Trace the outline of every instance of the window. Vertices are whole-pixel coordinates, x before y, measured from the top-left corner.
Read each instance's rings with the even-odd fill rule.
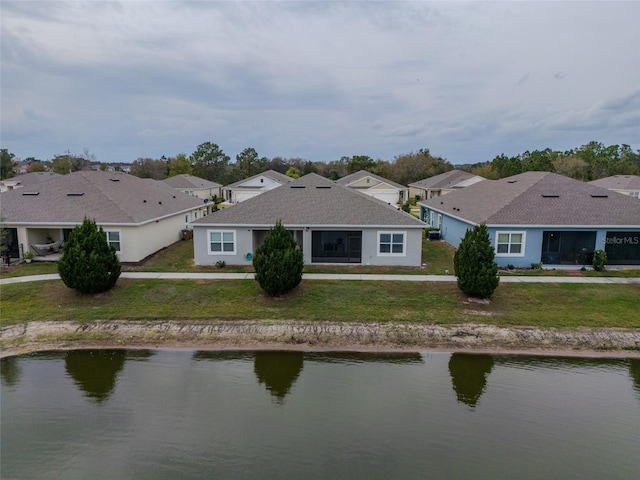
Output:
[[[209,245],[209,254],[232,255],[236,254],[235,231],[213,231],[208,231]]]
[[[525,232],[497,232],[496,253],[499,256],[524,256],[524,246]]]
[[[107,242],[109,245],[113,245],[115,248],[117,253],[121,253],[120,231],[105,231]]]
[[[406,237],[405,232],[379,232],[378,237],[378,254],[382,256],[405,256],[405,239]]]
[[[441,229],[442,221],[442,215],[440,214],[438,214],[438,221],[436,229],[437,227],[437,229]]]

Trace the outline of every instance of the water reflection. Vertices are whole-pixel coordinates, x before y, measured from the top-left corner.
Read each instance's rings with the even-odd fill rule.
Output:
[[[457,400],[473,408],[475,408],[479,400],[486,388],[487,378],[494,366],[494,358],[490,355],[455,353],[451,355],[448,366],[454,390],[457,396]]]
[[[4,358],[0,363],[0,374],[5,385],[9,386],[13,386],[18,384],[20,378],[20,374],[19,357],[10,357],[8,358]]]
[[[640,359],[630,359],[630,367],[629,365],[630,374],[633,384],[634,389],[640,397]]]
[[[124,367],[126,352],[123,350],[92,350],[88,351],[70,351],[65,354],[65,368],[67,373],[74,381],[77,387],[84,392],[87,397],[95,400],[100,403],[107,399],[112,392],[116,384],[116,379],[118,374]]]
[[[303,365],[303,354],[300,352],[288,351],[264,351],[255,353],[254,370],[259,383],[264,384],[273,396],[281,402],[288,393],[302,371]]]

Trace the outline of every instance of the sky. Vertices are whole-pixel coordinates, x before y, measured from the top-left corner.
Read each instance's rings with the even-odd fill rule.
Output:
[[[424,148],[456,165],[488,161],[501,154],[511,156],[538,149],[568,150],[595,140],[606,145],[625,144],[640,150],[640,2],[497,2],[297,1],[77,2],[2,0],[0,7],[1,42],[0,93],[0,145],[21,158],[51,159],[66,152],[81,154],[87,149],[100,162],[131,162],[139,158],[190,154],[203,142],[213,142],[232,158],[250,146],[261,156],[327,161],[360,154],[385,161]]]

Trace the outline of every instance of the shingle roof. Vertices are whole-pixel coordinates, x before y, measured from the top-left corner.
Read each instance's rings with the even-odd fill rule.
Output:
[[[291,182],[293,179],[290,177],[279,172],[272,170],[268,170],[261,173],[252,176],[231,184],[225,186],[224,188],[229,189],[236,188],[250,180],[263,176],[267,177],[281,184],[285,184]]]
[[[174,188],[179,189],[208,189],[221,187],[222,185],[202,178],[187,174],[176,175],[163,180],[161,180]]]
[[[430,189],[455,188],[456,185],[471,178],[476,177],[476,175],[460,170],[452,170],[447,172],[412,183],[409,184],[410,187]]]
[[[149,179],[143,179],[121,172],[80,171],[50,179],[38,185],[2,193],[2,221],[8,223],[81,223],[86,216],[101,224],[139,224],[149,222],[167,216],[196,209],[202,205],[203,201],[176,190],[164,183]]]
[[[425,224],[414,217],[377,199],[336,183],[314,173],[310,173],[286,185],[269,191],[226,209],[221,210],[194,222],[195,225],[231,225],[272,226],[279,220],[285,225],[315,226],[322,225],[366,226],[395,226],[407,228],[424,228]]]
[[[488,180],[477,183],[463,189],[419,203],[446,214],[474,223],[485,223],[489,225],[603,225],[640,226],[640,202],[633,198],[557,174],[546,172],[527,172],[499,180]]]
[[[640,190],[640,176],[630,175],[616,175],[604,178],[588,182],[592,185],[598,186],[603,188],[621,190]]]
[[[61,175],[56,173],[50,172],[32,172],[5,179],[3,182],[14,184],[18,184],[22,186],[28,186],[38,184],[56,177]]]
[[[385,178],[364,170],[359,171],[351,174],[341,178],[335,182],[340,185],[347,186],[352,183],[356,182],[364,178],[369,177],[376,180],[381,183],[385,183],[396,188],[401,190],[406,189],[406,187],[398,183],[392,181]]]

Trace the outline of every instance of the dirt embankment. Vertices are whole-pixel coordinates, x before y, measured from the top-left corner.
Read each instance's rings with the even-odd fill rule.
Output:
[[[594,354],[640,356],[640,329],[544,329],[533,327],[497,327],[488,325],[466,324],[447,326],[420,324],[317,322],[291,321],[222,321],[212,320],[197,322],[175,321],[104,321],[80,324],[73,322],[33,322],[2,328],[0,335],[1,357],[40,350],[97,347],[187,347],[203,349],[255,349],[416,350],[519,352]]]

